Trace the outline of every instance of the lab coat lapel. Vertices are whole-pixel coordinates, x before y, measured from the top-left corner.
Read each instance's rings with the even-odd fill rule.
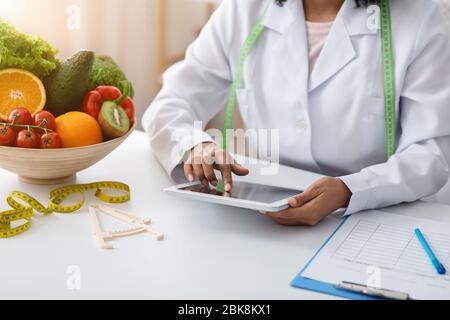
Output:
[[[314,90],[331,78],[356,57],[356,53],[352,43],[350,35],[347,30],[346,26],[343,19],[343,11],[347,10],[347,7],[343,7],[340,13],[337,17],[335,21],[322,51],[311,74],[309,85],[309,92]]]
[[[269,7],[265,19],[263,23],[266,28],[277,31],[279,39],[274,42],[274,47],[272,51],[273,60],[278,66],[288,84],[299,92],[301,101],[307,101],[307,91],[309,71],[307,38],[303,6],[303,2],[298,0],[290,0],[284,7],[280,7],[274,4]]]

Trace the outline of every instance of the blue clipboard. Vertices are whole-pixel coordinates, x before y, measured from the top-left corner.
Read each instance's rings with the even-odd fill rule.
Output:
[[[293,287],[326,294],[340,297],[353,300],[386,300],[382,298],[373,297],[366,295],[349,291],[336,288],[333,284],[323,282],[303,277],[303,274],[310,265],[322,250],[334,236],[342,226],[343,226],[347,219],[344,219],[343,221],[336,229],[320,248],[314,255],[312,258],[294,279],[291,283],[292,288]]]

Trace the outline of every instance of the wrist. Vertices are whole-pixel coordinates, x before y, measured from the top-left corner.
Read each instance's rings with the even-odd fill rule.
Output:
[[[338,182],[340,192],[342,195],[342,200],[340,209],[341,208],[347,208],[349,205],[353,194],[352,192],[344,182],[344,181],[338,178],[336,178],[337,184]]]

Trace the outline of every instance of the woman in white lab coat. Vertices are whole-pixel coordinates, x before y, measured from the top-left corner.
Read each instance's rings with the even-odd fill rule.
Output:
[[[227,99],[242,45],[259,17],[267,9],[263,22],[265,30],[246,61],[242,84],[238,91],[238,104],[246,128],[265,129],[280,129],[280,163],[324,174],[331,177],[317,182],[296,198],[290,200],[290,209],[271,215],[278,223],[289,225],[313,225],[340,208],[346,209],[346,214],[412,201],[434,194],[442,188],[449,179],[450,121],[450,45],[447,24],[437,5],[428,0],[391,0],[396,89],[397,151],[388,161],[386,154],[386,134],[380,32],[379,28],[369,28],[368,22],[373,12],[367,9],[367,1],[360,1],[359,6],[352,0],[225,0],[187,52],[185,60],[169,69],[165,74],[163,88],[145,115],[143,123],[157,157],[169,174],[184,161],[185,175],[190,180],[198,178],[204,183],[217,183],[213,168],[221,170],[227,192],[232,188],[231,174],[246,175],[249,171],[234,162],[227,164],[230,157],[205,133],[195,128],[194,122],[201,120],[205,124],[222,109]],[[211,158],[217,162],[211,165]]]

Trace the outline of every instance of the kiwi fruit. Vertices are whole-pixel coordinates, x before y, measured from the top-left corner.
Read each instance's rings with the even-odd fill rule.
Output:
[[[113,102],[105,102],[102,107],[98,120],[99,123],[105,136],[111,139],[119,138],[125,135],[130,129],[130,122],[128,117],[124,109]]]

